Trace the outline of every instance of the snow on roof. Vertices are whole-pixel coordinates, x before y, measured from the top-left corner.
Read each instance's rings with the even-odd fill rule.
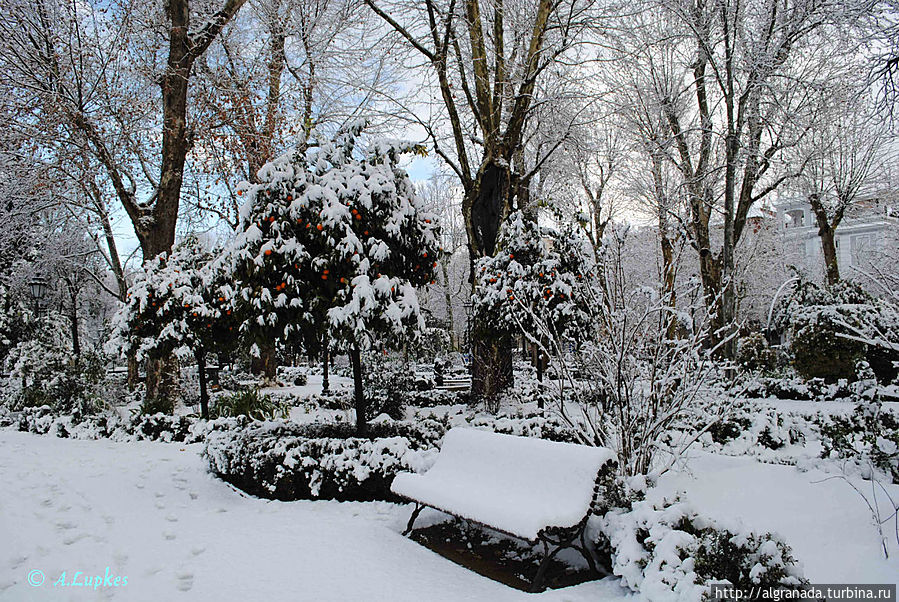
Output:
[[[508,435],[467,428],[453,428],[446,434],[440,453],[433,467],[423,475],[404,473],[397,475],[391,487],[394,493],[461,517],[476,521],[531,541],[536,540],[539,532],[548,526],[573,527],[586,516],[593,498],[593,489],[598,471],[607,461],[615,459],[614,453],[608,449]]]

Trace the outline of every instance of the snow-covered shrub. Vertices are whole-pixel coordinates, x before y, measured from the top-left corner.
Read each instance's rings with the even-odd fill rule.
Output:
[[[742,337],[737,342],[737,363],[741,365],[745,370],[767,372],[773,371],[777,366],[777,352],[771,348],[765,336],[761,333],[757,332],[753,332]]]
[[[102,395],[105,375],[105,358],[86,350],[74,357],[69,349],[40,339],[32,339],[19,344],[9,354],[11,368],[5,395],[6,403],[14,409],[47,405],[60,413],[76,411],[83,413],[93,413],[106,404]]]
[[[405,409],[409,398],[416,390],[414,369],[400,357],[375,351],[367,353],[363,356],[364,364],[363,384],[369,404],[370,416],[374,418],[384,413],[396,420],[404,419]]]
[[[846,416],[836,415],[825,418],[820,426],[821,439],[823,448],[821,457],[842,459],[857,463],[867,478],[878,478],[876,472],[880,472],[894,483],[899,483],[899,416],[876,400],[860,400],[854,411]]]
[[[303,386],[307,384],[308,380],[308,369],[300,366],[278,366],[278,377],[287,383],[297,386]]]
[[[425,470],[436,457],[436,443],[428,433],[409,423],[386,421],[372,424],[365,438],[355,437],[351,426],[330,424],[254,423],[243,429],[213,432],[207,435],[205,453],[213,474],[249,493],[263,497],[282,500],[310,499],[367,500],[392,500],[396,498],[390,491],[390,484],[397,472]]]
[[[647,499],[637,499],[627,506],[615,509],[594,520],[598,533],[596,548],[609,554],[613,573],[621,578],[624,585],[649,600],[699,601],[707,597],[709,584],[727,582],[741,589],[753,587],[798,587],[804,582],[788,545],[770,533],[760,534],[750,532],[738,526],[725,525],[702,516],[681,499],[666,500],[650,493]]]
[[[790,346],[794,366],[799,374],[806,378],[822,378],[829,382],[855,378],[855,365],[871,352],[879,371],[877,375],[884,382],[895,376],[891,360],[899,359],[899,355],[867,344],[868,337],[872,340],[888,336],[892,340],[899,340],[899,312],[888,304],[875,298],[851,281],[842,281],[827,288],[822,288],[812,282],[800,281],[778,311],[778,325],[790,333]]]
[[[498,433],[539,438],[560,442],[579,443],[578,434],[560,418],[552,415],[546,416],[536,413],[520,413],[516,415],[499,414],[495,416],[479,415],[470,418],[468,422],[471,427],[488,429]]]
[[[469,400],[469,395],[468,391],[456,391],[436,389],[421,391],[417,390],[410,393],[407,397],[406,401],[408,406],[413,406],[419,408],[430,408],[438,406],[451,406],[461,404],[467,404]]]
[[[274,420],[279,418],[286,419],[289,414],[289,404],[273,400],[270,395],[260,394],[258,390],[250,389],[217,396],[210,410],[210,418],[225,418],[241,416],[246,416],[253,420]]]
[[[690,442],[669,446],[670,431],[691,429],[697,432],[717,420],[731,400],[716,380],[721,372],[711,350],[704,344],[709,340],[712,315],[707,311],[700,283],[694,280],[681,284],[674,293],[678,299],[693,299],[693,304],[681,310],[693,318],[692,323],[682,322],[684,330],[673,337],[679,313],[654,289],[634,283],[623,264],[627,229],[621,229],[605,240],[599,279],[582,293],[590,296],[589,305],[596,308],[596,322],[588,340],[573,355],[557,349],[554,361],[560,376],[554,400],[557,412],[577,434],[580,443],[614,449],[623,475],[640,475],[661,468],[660,462],[672,462],[672,455],[661,452],[681,453]]]
[[[161,413],[140,415],[136,414],[124,418],[113,412],[105,412],[93,415],[84,415],[77,413],[59,415],[48,406],[24,408],[18,416],[17,426],[20,431],[38,434],[50,434],[61,438],[92,439],[108,438],[119,441],[149,440],[153,441],[193,443],[202,439],[203,433],[196,430],[197,421],[195,417],[170,415]]]
[[[759,399],[770,398],[807,401],[824,400],[847,399],[853,395],[853,391],[846,380],[840,380],[835,383],[827,383],[821,378],[804,379],[799,377],[783,378],[771,378],[764,377],[752,379],[746,386],[744,393],[746,397]]]

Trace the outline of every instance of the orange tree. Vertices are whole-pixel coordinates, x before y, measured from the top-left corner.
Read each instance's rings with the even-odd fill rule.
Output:
[[[151,359],[192,354],[197,361],[199,376],[201,414],[206,419],[209,415],[205,368],[208,353],[228,350],[235,347],[239,325],[235,319],[231,305],[232,287],[226,282],[227,272],[222,271],[222,265],[194,239],[188,239],[175,247],[171,253],[163,253],[146,263],[143,271],[132,287],[125,305],[119,313],[111,345],[126,353],[133,352],[141,359]],[[157,407],[172,411],[174,399],[149,400]]]
[[[501,229],[496,256],[481,258],[476,264],[478,283],[472,298],[475,323],[480,325],[489,324],[491,331],[475,333],[480,340],[520,334],[539,347],[558,355],[563,341],[578,344],[594,330],[592,313],[595,309],[595,295],[591,294],[590,285],[594,277],[595,268],[586,241],[573,228],[560,233],[553,230],[541,231],[538,225],[518,211],[509,216]]]
[[[366,431],[366,404],[362,387],[360,350],[375,347],[395,347],[424,328],[415,288],[431,282],[439,249],[439,228],[435,216],[425,211],[405,171],[397,165],[402,154],[420,150],[408,144],[391,141],[370,143],[363,151],[357,144],[365,123],[357,121],[331,140],[315,140],[272,161],[259,170],[259,184],[242,183],[240,193],[248,197],[241,211],[242,224],[229,252],[235,291],[235,306],[242,318],[242,330],[251,338],[258,354],[258,343],[276,340],[302,344],[314,350],[324,338],[348,353],[353,367],[357,429],[360,433]]]

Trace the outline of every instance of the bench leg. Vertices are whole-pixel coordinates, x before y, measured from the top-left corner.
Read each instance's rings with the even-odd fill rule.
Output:
[[[408,522],[405,531],[401,534],[405,536],[410,534],[413,528],[414,521],[415,521],[425,506],[420,504],[416,503],[416,507],[413,512]]]
[[[550,553],[548,544],[545,540],[541,540],[544,548],[544,558],[539,567],[536,575],[531,584],[531,592],[534,593],[538,592],[543,583],[546,572],[552,559],[562,548],[562,546],[556,546]]]

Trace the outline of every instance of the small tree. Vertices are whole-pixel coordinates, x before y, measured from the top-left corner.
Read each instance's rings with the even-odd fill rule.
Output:
[[[205,369],[208,352],[227,350],[235,344],[239,328],[231,307],[233,293],[225,278],[228,274],[223,269],[221,261],[215,261],[196,239],[189,239],[176,247],[170,255],[163,253],[144,265],[144,275],[134,283],[126,304],[119,313],[112,345],[127,353],[136,353],[139,359],[153,359],[189,353],[197,360],[202,418],[208,418],[209,414]],[[169,411],[173,411],[174,399],[151,399],[155,406],[161,403]]]
[[[260,184],[242,183],[240,191],[250,197],[242,209],[242,227],[231,248],[233,276],[237,290],[236,305],[243,319],[242,328],[256,343],[276,339],[317,346],[324,334],[335,348],[347,350],[353,367],[357,428],[361,434],[366,429],[366,407],[362,386],[361,349],[380,346],[396,346],[409,335],[424,329],[415,288],[431,281],[439,250],[437,217],[425,212],[406,173],[397,166],[401,154],[420,150],[416,147],[398,142],[377,142],[364,152],[356,148],[365,123],[360,121],[339,132],[333,141],[315,140],[266,164],[259,172]]]
[[[482,339],[509,337],[520,333],[541,350],[541,356],[548,346],[559,347],[565,342],[572,340],[579,343],[591,329],[591,313],[581,289],[593,276],[592,250],[588,241],[572,229],[562,233],[551,231],[542,234],[537,224],[526,218],[522,212],[515,212],[506,221],[501,232],[497,256],[481,258],[476,265],[479,283],[472,297],[476,325],[489,325],[489,331],[477,334]],[[558,350],[554,348],[549,351],[555,356]],[[542,366],[542,360],[538,360],[538,371]]]

